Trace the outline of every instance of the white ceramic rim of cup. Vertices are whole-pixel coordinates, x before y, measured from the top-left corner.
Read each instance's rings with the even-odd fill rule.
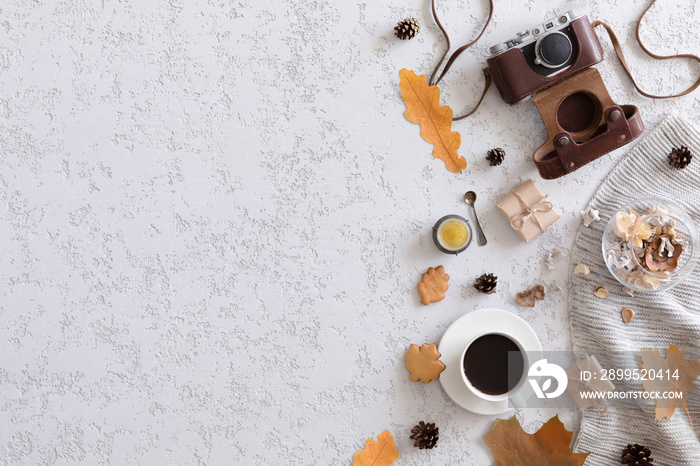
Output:
[[[474,394],[480,398],[487,401],[498,402],[508,400],[511,395],[518,392],[522,388],[526,381],[529,367],[529,357],[521,341],[515,336],[509,333],[496,330],[498,331],[489,331],[481,333],[472,338],[465,346],[461,353],[460,362],[460,373],[465,386]],[[464,358],[469,347],[478,339],[487,335],[499,335],[507,338],[517,345],[523,357],[523,372],[519,381],[511,390],[499,395],[493,395],[487,394],[474,387],[466,375],[464,368]]]

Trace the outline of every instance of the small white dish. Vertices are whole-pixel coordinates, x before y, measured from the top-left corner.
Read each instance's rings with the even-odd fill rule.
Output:
[[[524,350],[528,352],[541,352],[542,348],[539,339],[529,324],[515,314],[503,310],[491,308],[486,308],[470,312],[457,319],[445,332],[440,341],[438,349],[441,355],[440,360],[445,364],[446,368],[439,378],[445,392],[456,404],[468,411],[483,415],[496,415],[505,413],[515,409],[510,406],[507,398],[496,401],[487,400],[478,396],[467,388],[462,377],[463,366],[462,357],[466,345],[477,336],[494,332],[514,335],[522,344]]]

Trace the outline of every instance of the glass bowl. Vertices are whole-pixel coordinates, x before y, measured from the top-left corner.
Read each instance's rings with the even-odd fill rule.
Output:
[[[602,239],[602,251],[606,265],[613,276],[623,285],[636,291],[651,292],[665,291],[679,284],[690,275],[697,261],[700,248],[697,230],[691,218],[681,207],[666,199],[650,197],[631,202],[617,210],[612,216],[605,228]]]

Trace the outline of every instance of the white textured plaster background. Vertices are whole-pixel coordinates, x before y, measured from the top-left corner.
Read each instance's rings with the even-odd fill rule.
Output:
[[[400,67],[429,73],[445,43],[430,18],[429,0],[325,1],[274,0],[35,1],[4,0],[0,6],[0,234],[4,248],[0,270],[0,464],[7,465],[279,465],[350,465],[355,451],[386,428],[393,433],[401,453],[398,465],[490,464],[492,456],[482,438],[496,419],[463,412],[446,397],[439,383],[411,383],[402,358],[410,343],[437,342],[448,325],[462,314],[489,305],[518,313],[536,329],[546,350],[567,349],[570,342],[565,295],[552,295],[534,309],[518,308],[512,296],[536,282],[566,281],[567,266],[549,272],[541,262],[548,247],[571,247],[580,212],[607,171],[627,153],[623,148],[560,181],[540,181],[529,155],[545,139],[544,127],[532,103],[508,108],[492,88],[477,116],[455,124],[469,168],[461,176],[447,172],[419,135],[419,127],[405,120],[397,86]],[[494,21],[481,43],[460,58],[442,85],[446,100],[458,113],[473,102],[481,89],[480,73],[488,46],[571,7],[609,22],[619,34],[638,79],[649,90],[666,93],[684,88],[700,70],[684,62],[660,63],[646,58],[634,42],[633,25],[648,1],[497,1]],[[531,178],[551,197],[563,218],[534,243],[523,245],[494,208],[514,185]],[[641,31],[650,49],[661,53],[698,52],[700,9],[692,0],[660,0]],[[472,187],[479,193],[477,207],[490,243],[454,258],[440,254],[430,240],[430,227],[441,215],[467,212],[459,198]],[[606,60],[598,67],[615,101],[639,106],[649,129],[674,110],[700,122],[699,93],[669,101],[653,101],[636,95],[605,39]],[[467,42],[486,15],[486,1],[440,0],[439,8],[455,43]],[[445,301],[423,307],[414,288],[426,268],[443,264],[452,278]],[[419,420],[435,421],[441,429],[440,447],[429,452],[412,448],[409,429]],[[415,41],[401,42],[392,35],[395,22],[413,15],[424,27]],[[501,277],[496,295],[479,295],[470,284],[484,271]],[[519,416],[531,432],[554,411],[529,411]],[[508,151],[502,167],[489,168],[484,153],[497,145]],[[576,427],[576,413],[563,413],[568,429]]]

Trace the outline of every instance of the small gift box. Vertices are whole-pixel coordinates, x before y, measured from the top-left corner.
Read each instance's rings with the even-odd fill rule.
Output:
[[[596,409],[603,414],[607,409],[607,401],[597,393],[604,392],[611,392],[615,390],[615,385],[609,380],[600,380],[603,370],[601,365],[595,356],[589,356],[584,354],[579,356],[573,366],[566,370],[568,380],[567,391],[582,411],[602,400],[602,408],[596,404]],[[582,396],[582,392],[587,392],[588,396]]]
[[[497,208],[525,243],[529,242],[543,232],[561,217],[547,198],[530,179],[513,190],[497,204]]]

